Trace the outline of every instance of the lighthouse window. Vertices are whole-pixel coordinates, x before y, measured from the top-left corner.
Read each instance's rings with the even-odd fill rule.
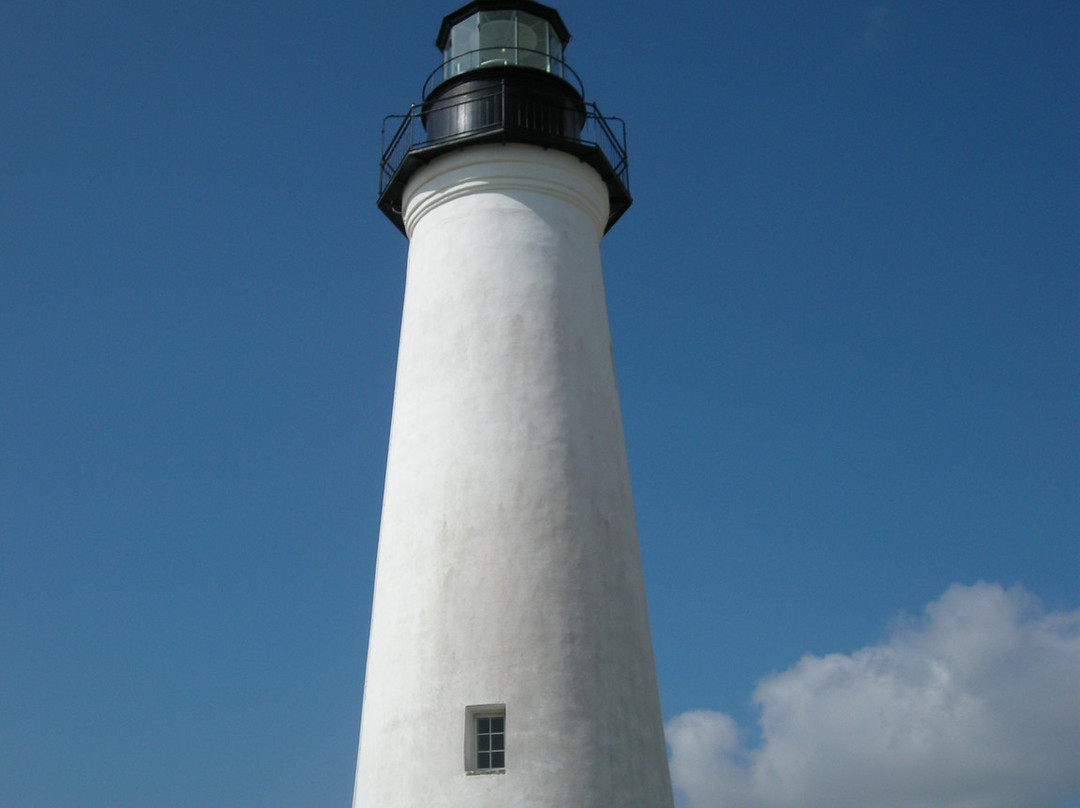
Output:
[[[470,773],[496,773],[504,771],[506,765],[505,722],[505,705],[484,705],[466,708],[466,730],[467,734],[466,753],[466,770]]]
[[[477,717],[477,769],[482,770],[505,767],[505,718],[500,716]]]

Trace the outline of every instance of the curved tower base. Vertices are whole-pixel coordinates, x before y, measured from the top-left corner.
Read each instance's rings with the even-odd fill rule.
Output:
[[[520,144],[471,146],[438,158],[415,173],[404,192],[403,219],[411,241],[380,537],[354,808],[671,808],[672,798],[603,286],[599,245],[608,217],[608,191],[598,172],[566,153]]]

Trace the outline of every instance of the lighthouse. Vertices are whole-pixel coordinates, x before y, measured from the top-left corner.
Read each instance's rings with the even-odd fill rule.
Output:
[[[436,39],[442,61],[423,86],[422,101],[385,125],[378,206],[410,240],[364,691],[353,808],[671,808],[672,796],[601,266],[600,241],[631,204],[622,121],[602,116],[563,57],[570,34],[557,11],[535,2],[475,0],[445,17]]]

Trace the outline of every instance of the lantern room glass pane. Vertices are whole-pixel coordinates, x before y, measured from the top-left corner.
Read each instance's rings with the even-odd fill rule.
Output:
[[[474,69],[479,66],[478,51],[479,43],[478,20],[477,15],[473,15],[454,26],[451,30],[448,42],[443,54],[444,60],[444,79],[468,70]]]
[[[515,27],[513,11],[479,12],[479,32],[480,66],[515,64]]]
[[[518,63],[523,66],[549,71],[549,59],[548,54],[549,48],[548,25],[544,20],[524,12],[517,12],[518,19],[517,30]]]
[[[548,25],[548,35],[549,51],[551,58],[551,63],[550,71],[560,77],[564,77],[563,64],[563,45],[556,32]]]

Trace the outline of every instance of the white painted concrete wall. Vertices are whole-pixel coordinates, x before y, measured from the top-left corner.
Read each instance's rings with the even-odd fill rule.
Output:
[[[406,189],[404,206],[410,249],[379,548],[354,808],[595,808],[670,808],[672,799],[598,248],[609,208],[605,186],[593,168],[562,152],[513,144],[476,146],[439,158],[418,172]],[[505,774],[465,775],[465,706],[506,704],[507,762]]]

